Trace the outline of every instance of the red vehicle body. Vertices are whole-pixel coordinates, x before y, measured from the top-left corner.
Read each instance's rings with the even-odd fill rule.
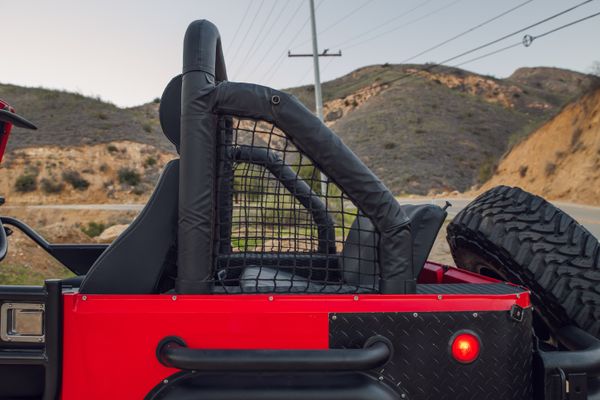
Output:
[[[157,360],[155,352],[159,342],[165,337],[176,334],[184,339],[190,347],[208,349],[269,349],[324,350],[329,348],[329,319],[331,315],[346,313],[382,313],[389,312],[410,313],[510,311],[514,306],[530,309],[529,293],[524,289],[515,294],[495,295],[328,295],[325,299],[320,295],[172,295],[153,296],[115,295],[85,295],[70,293],[64,294],[64,349],[62,387],[62,398],[66,400],[86,398],[91,400],[113,398],[116,387],[122,399],[142,398],[161,382],[176,373],[176,369],[166,367]],[[448,269],[438,264],[429,263],[423,273],[423,283],[497,283],[494,279],[482,277],[452,268]],[[127,357],[115,363],[114,352],[118,348],[127,348]],[[446,338],[449,347],[452,334]],[[440,357],[451,357],[447,352]],[[457,332],[470,326],[462,326]]]

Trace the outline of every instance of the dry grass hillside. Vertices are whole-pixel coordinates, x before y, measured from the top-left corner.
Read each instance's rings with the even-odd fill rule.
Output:
[[[433,69],[429,66],[384,64],[361,68],[323,85],[326,121],[386,184],[396,195],[411,194],[423,195],[466,190],[489,179],[499,159],[509,148],[550,118],[566,103],[590,86],[593,77],[575,72],[549,68],[522,68],[505,80],[447,67]],[[161,133],[158,118],[158,100],[135,108],[122,109],[100,100],[65,92],[0,84],[0,96],[40,127],[37,131],[14,130],[5,162],[0,169],[0,190],[14,203],[63,203],[144,201],[166,159],[174,156],[173,147]],[[313,86],[287,89],[310,108],[314,107]],[[132,185],[118,176],[121,169],[132,170],[139,175],[139,183]],[[90,184],[76,187],[68,181],[78,181],[74,171]],[[147,157],[156,158],[156,165],[145,165]]]
[[[522,142],[516,146],[502,159],[493,178],[483,186],[482,190],[501,184],[517,186],[550,199],[578,202],[600,206],[600,87],[565,107],[561,112]]]
[[[113,203],[144,203],[150,194],[165,163],[174,157],[173,154],[151,145],[128,141],[117,141],[108,143],[83,146],[69,146],[63,147],[55,146],[31,147],[15,150],[6,155],[0,170],[0,193],[7,198],[9,204]]]
[[[386,64],[362,68],[323,85],[325,120],[343,139],[383,180],[395,194],[432,194],[455,191],[464,191],[489,179],[498,161],[507,150],[560,110],[562,106],[589,88],[596,81],[592,76],[554,68],[522,68],[504,80],[447,67],[431,69],[421,65],[390,65]],[[314,105],[314,92],[311,86],[288,89],[309,107]]]

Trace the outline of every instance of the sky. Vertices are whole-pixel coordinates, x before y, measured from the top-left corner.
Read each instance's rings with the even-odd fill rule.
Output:
[[[230,81],[252,82],[278,88],[284,88],[313,83],[312,58],[287,58],[287,51],[312,53],[309,17],[309,0],[57,0],[0,0],[0,32],[3,38],[0,54],[0,82],[28,86],[67,90],[101,98],[122,107],[140,105],[160,96],[167,82],[181,71],[183,37],[188,24],[195,19],[209,19],[220,29]],[[584,0],[315,0],[319,50],[342,51],[342,57],[321,57],[320,64],[322,82],[333,79],[366,65],[400,62],[472,28],[514,7],[526,3],[521,7],[440,47],[415,58],[411,62],[439,62],[525,27],[579,3]],[[553,66],[589,73],[593,62],[600,59],[600,16],[535,40],[528,48],[523,45],[462,66],[469,70],[502,78],[523,66]],[[571,12],[484,49],[449,63],[453,65],[521,41],[524,34],[535,36],[575,20],[600,11],[600,0],[593,0]]]

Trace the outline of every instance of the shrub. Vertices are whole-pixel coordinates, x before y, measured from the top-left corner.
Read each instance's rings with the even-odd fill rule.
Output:
[[[132,186],[136,186],[141,182],[141,178],[139,174],[135,170],[125,167],[118,170],[118,177],[120,184],[126,184]]]
[[[161,102],[161,101],[160,97],[157,97],[153,99],[153,103],[158,104]]]
[[[482,163],[479,168],[478,173],[478,179],[479,183],[483,183],[490,179],[495,172],[496,166],[494,158],[488,156]]]
[[[78,171],[69,170],[63,172],[62,175],[63,180],[71,185],[75,189],[80,191],[84,191],[89,187],[90,183],[77,172]]]
[[[152,156],[148,156],[144,161],[143,165],[145,169],[156,165],[157,163],[157,159]]]
[[[148,133],[152,132],[152,126],[149,124],[144,124],[142,127],[144,131]]]
[[[37,176],[29,173],[25,173],[17,178],[15,182],[15,190],[22,193],[31,192],[37,190]]]
[[[555,173],[557,167],[556,164],[549,162],[547,162],[545,168],[545,172],[546,176],[549,176]]]
[[[97,114],[98,119],[103,120],[107,120],[108,118],[108,116],[104,113],[101,112]]]
[[[100,172],[106,172],[108,169],[108,165],[106,163],[102,163],[104,164],[101,164],[99,168]]]
[[[57,181],[53,179],[45,178],[43,178],[40,182],[41,186],[41,190],[45,193],[50,194],[56,194],[61,192],[64,188],[64,183]]]
[[[528,166],[524,165],[523,165],[519,167],[519,174],[521,178],[524,178],[526,175],[528,170]]]
[[[396,147],[396,144],[392,142],[388,142],[384,144],[384,149],[392,149]]]
[[[118,148],[114,145],[113,144],[109,144],[107,147],[107,151],[110,153],[114,153],[118,152]]]
[[[106,229],[106,225],[103,223],[99,223],[92,221],[87,224],[87,226],[82,227],[81,230],[87,235],[91,237],[96,237],[98,236]]]

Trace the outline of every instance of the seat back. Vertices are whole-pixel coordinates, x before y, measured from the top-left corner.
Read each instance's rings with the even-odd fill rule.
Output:
[[[359,215],[353,223],[346,239],[346,244],[340,256],[340,260],[344,274],[344,280],[346,284],[361,287],[376,285],[376,280],[379,276],[378,258],[376,252],[379,236],[369,219]],[[418,276],[425,263],[447,214],[445,210],[432,204],[424,205],[405,205],[401,206],[404,211],[409,218],[412,236],[412,247],[413,265],[415,269],[415,276]]]
[[[148,294],[158,292],[159,283],[166,267],[174,263],[175,251],[177,240],[179,173],[179,159],[167,163],[155,189],[144,209],[131,224],[100,256],[93,265],[81,284],[80,293],[97,294]]]

